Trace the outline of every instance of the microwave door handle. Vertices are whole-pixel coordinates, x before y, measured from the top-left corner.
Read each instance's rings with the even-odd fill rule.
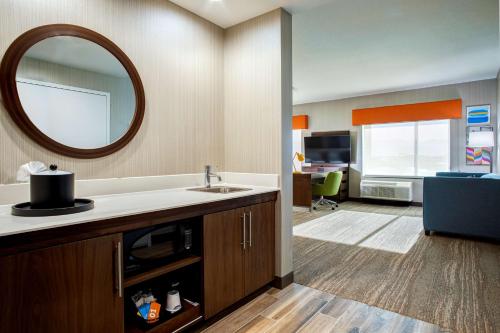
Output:
[[[123,280],[122,273],[122,246],[121,241],[120,241],[116,243],[115,248],[115,289],[118,294],[118,297],[121,298],[123,297],[123,288],[122,284]]]

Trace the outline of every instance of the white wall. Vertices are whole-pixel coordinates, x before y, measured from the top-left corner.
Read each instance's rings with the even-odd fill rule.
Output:
[[[489,172],[489,166],[468,166],[465,159],[466,131],[465,106],[470,105],[491,104],[492,120],[495,125],[497,121],[497,79],[479,81],[391,93],[357,97],[339,100],[305,104],[294,106],[294,115],[309,114],[309,128],[308,133],[318,131],[350,130],[351,132],[353,150],[352,155],[353,160],[350,171],[349,196],[356,198],[360,196],[359,185],[361,178],[362,163],[361,144],[361,127],[352,125],[352,109],[362,108],[435,101],[461,98],[463,102],[463,119],[451,121],[451,169],[455,171],[476,172]],[[414,178],[414,201],[422,202],[422,181]]]
[[[224,36],[224,161],[226,171],[233,172],[266,173],[279,174],[281,192],[277,204],[276,245],[277,249],[276,262],[276,275],[282,277],[293,271],[292,252],[292,132],[291,128],[292,118],[291,16],[283,10],[279,9],[226,29]]]
[[[292,133],[292,153],[294,157],[293,163],[294,169],[299,170],[300,172],[302,163],[296,158],[295,157],[295,153],[299,152],[300,153],[304,152],[303,151],[303,131],[301,130],[293,130]]]

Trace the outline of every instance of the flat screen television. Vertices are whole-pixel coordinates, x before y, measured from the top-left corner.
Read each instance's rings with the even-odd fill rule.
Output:
[[[338,135],[334,136],[318,136],[306,137],[304,138],[305,150],[305,162],[315,164],[341,164],[350,163],[351,159],[351,140],[349,135]]]

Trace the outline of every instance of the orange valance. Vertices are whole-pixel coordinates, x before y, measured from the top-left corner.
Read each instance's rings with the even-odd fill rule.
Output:
[[[292,117],[292,129],[308,129],[308,116],[306,115],[297,115]]]
[[[460,119],[462,116],[462,99],[451,100],[400,105],[358,109],[352,110],[352,122],[353,126],[401,122],[407,122],[444,119]]]

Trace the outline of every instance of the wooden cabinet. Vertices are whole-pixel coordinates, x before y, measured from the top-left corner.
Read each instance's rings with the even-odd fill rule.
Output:
[[[202,319],[203,311],[205,318],[211,317],[272,281],[274,277],[275,204],[277,196],[277,191],[158,211],[108,219],[96,222],[65,226],[0,237],[0,285],[2,289],[0,300],[0,332],[31,333],[67,332],[84,333],[111,332],[115,333],[170,332],[187,327]],[[197,244],[197,250],[185,257],[173,259],[140,273],[122,278],[122,234],[191,218],[199,232],[193,238],[193,244]],[[135,306],[131,301],[131,296],[138,290],[155,290],[165,309],[165,296],[171,279],[179,280],[179,276],[183,276],[181,286],[186,286],[183,296],[196,303],[184,303],[183,310],[171,317],[164,317],[152,326],[145,326],[136,317]]]
[[[244,274],[245,282],[245,295],[249,295],[270,282],[274,279],[275,244],[275,227],[274,223],[275,219],[274,212],[275,202],[268,202],[262,204],[254,205],[245,209],[247,216],[247,229],[248,227],[247,243],[244,260],[245,264]]]
[[[243,271],[244,267],[243,250],[243,209],[232,210],[206,215],[203,222],[204,226],[204,283],[205,317],[208,318],[240,299],[244,296],[244,288]]]
[[[2,289],[0,300],[0,326],[2,332],[48,332],[123,332],[123,300],[118,289],[121,275],[118,271],[122,267],[119,263],[121,234],[107,236],[41,249],[0,258],[0,285]]]
[[[274,277],[274,223],[275,219],[274,212],[274,202],[267,202],[246,207],[208,215],[204,216],[204,288],[205,318],[209,318],[234,303],[272,281]]]

